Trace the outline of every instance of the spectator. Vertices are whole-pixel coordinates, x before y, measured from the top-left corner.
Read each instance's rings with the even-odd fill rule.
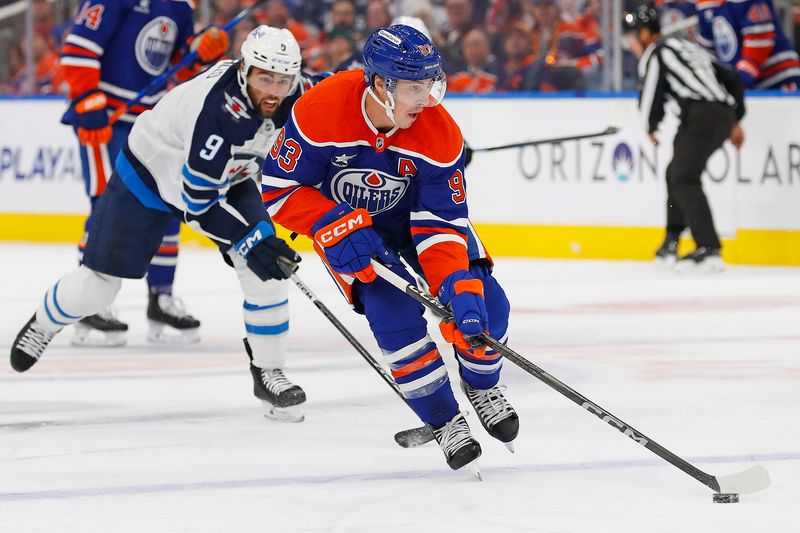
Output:
[[[347,29],[355,32],[357,23],[357,14],[355,4],[350,0],[337,0],[331,5],[330,18],[330,27],[328,31]]]
[[[580,58],[582,67],[588,67],[599,62],[599,58],[590,55],[603,53],[597,39],[587,47],[584,43],[588,39],[581,34],[582,28],[575,23],[562,21],[556,0],[529,0],[529,7],[534,23],[532,34],[532,48],[536,63],[532,68],[526,90],[543,91],[570,90],[586,90],[586,80],[577,63]]]
[[[531,33],[525,24],[519,23],[508,29],[504,42],[505,63],[499,74],[497,88],[501,91],[516,91],[529,90],[533,67],[535,59],[531,47]]]
[[[392,18],[387,3],[383,0],[370,0],[366,10],[366,35],[370,35],[377,29],[391,25]]]
[[[525,0],[496,0],[487,16],[486,24],[486,28],[489,33],[493,35],[502,35],[513,25],[523,21],[525,10],[523,4]]]
[[[494,91],[497,83],[496,67],[496,60],[491,54],[489,37],[483,30],[476,28],[467,33],[462,40],[462,53],[467,65],[466,70],[448,77],[448,91],[453,92],[485,93]]]
[[[239,0],[212,0],[215,15],[213,24],[221,27],[231,21],[240,11]]]
[[[325,70],[333,72],[363,68],[363,62],[361,53],[356,48],[356,43],[348,31],[336,29],[329,34],[324,47],[324,54],[326,62]]]
[[[472,17],[472,5],[471,0],[446,0],[445,6],[448,20],[441,37],[441,42],[438,47],[443,59],[444,70],[448,73],[454,73],[464,70],[467,66],[462,54],[461,43],[464,36],[475,27]]]
[[[322,46],[319,33],[315,28],[311,28],[299,21],[293,18],[287,4],[284,0],[270,0],[266,6],[266,24],[276,28],[287,29],[291,32],[300,46],[304,62],[307,68],[321,67]]]

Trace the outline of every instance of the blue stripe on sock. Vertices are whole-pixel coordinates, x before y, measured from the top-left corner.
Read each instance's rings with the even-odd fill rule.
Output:
[[[77,320],[81,318],[80,316],[75,316],[65,313],[59,305],[57,301],[57,291],[60,280],[54,285],[53,291],[53,301],[56,308],[59,313],[63,316],[69,319]]]
[[[257,305],[244,301],[243,306],[244,309],[250,311],[256,311],[270,309],[280,307],[288,304],[288,299],[287,299],[275,304],[261,306]]]
[[[45,311],[51,321],[56,324],[61,326],[65,326],[69,325],[69,324],[61,322],[55,319],[49,309],[49,307],[47,301],[47,295],[46,293],[44,300],[44,305]]]
[[[289,321],[287,321],[277,325],[267,326],[263,326],[253,325],[245,323],[246,331],[253,334],[260,335],[277,335],[288,331],[289,327]]]

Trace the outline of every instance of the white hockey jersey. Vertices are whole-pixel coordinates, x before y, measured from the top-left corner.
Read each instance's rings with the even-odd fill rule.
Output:
[[[229,244],[249,226],[268,218],[261,204],[258,186],[261,166],[278,130],[284,123],[294,102],[311,85],[309,79],[298,85],[297,91],[285,100],[272,119],[261,119],[239,86],[236,74],[238,62],[223,60],[201,74],[168,92],[153,109],[139,116],[117,161],[116,171],[134,195],[148,208],[181,213],[189,225],[221,244]],[[232,194],[234,187],[238,192],[248,188],[249,194]]]

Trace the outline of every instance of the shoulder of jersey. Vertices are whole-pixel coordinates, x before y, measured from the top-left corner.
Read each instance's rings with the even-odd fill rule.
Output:
[[[214,78],[194,78],[199,82],[197,86],[193,88],[196,93],[189,96],[203,100],[203,112],[206,120],[215,119],[223,130],[226,137],[232,140],[249,138],[260,126],[263,121],[253,109],[247,104],[236,79],[235,63],[231,62],[227,69],[221,76]],[[223,67],[219,65],[211,69]]]
[[[463,139],[459,126],[441,103],[437,106],[424,109],[412,126],[405,130],[401,130],[396,133],[397,138],[392,140],[390,147],[411,155],[417,154],[425,159],[429,159],[441,166],[448,166],[454,164],[461,154],[463,147]]]
[[[303,136],[314,145],[345,145],[369,140],[375,136],[367,125],[362,108],[362,99],[365,88],[362,69],[337,73],[321,81],[299,99],[293,109],[295,123]],[[411,128],[399,131],[393,135],[389,143],[389,148],[414,153],[442,164],[452,163],[458,158],[464,144],[460,130],[443,105],[423,110]]]
[[[363,74],[361,70],[338,73],[322,80],[299,98],[293,107],[293,114],[296,125],[306,139],[314,144],[335,144],[352,143],[363,137],[366,125],[362,128],[356,127],[363,123],[361,108],[361,97],[364,89]]]

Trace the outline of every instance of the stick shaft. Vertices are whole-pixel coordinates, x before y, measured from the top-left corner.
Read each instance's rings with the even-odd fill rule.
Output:
[[[488,335],[483,334],[480,338],[486,345],[504,356],[525,371],[622,433],[668,462],[696,479],[713,490],[719,491],[719,483],[715,477],[699,469],[662,446],[628,424],[624,422],[511,349]],[[452,313],[432,296],[425,294],[416,287],[407,283],[404,279],[373,259],[371,263],[375,271],[380,277],[420,302],[442,318],[452,318]]]
[[[486,152],[530,146],[542,144],[558,143],[605,136],[612,135],[618,132],[620,129],[612,126],[601,132],[577,135],[535,140],[478,148],[474,148],[472,152]]]
[[[410,407],[407,400],[400,391],[392,378],[380,364],[354,336],[338,319],[322,301],[318,299],[308,286],[295,274],[292,274],[291,279],[302,293],[308,298],[345,338],[362,357],[380,376],[404,402]]]

